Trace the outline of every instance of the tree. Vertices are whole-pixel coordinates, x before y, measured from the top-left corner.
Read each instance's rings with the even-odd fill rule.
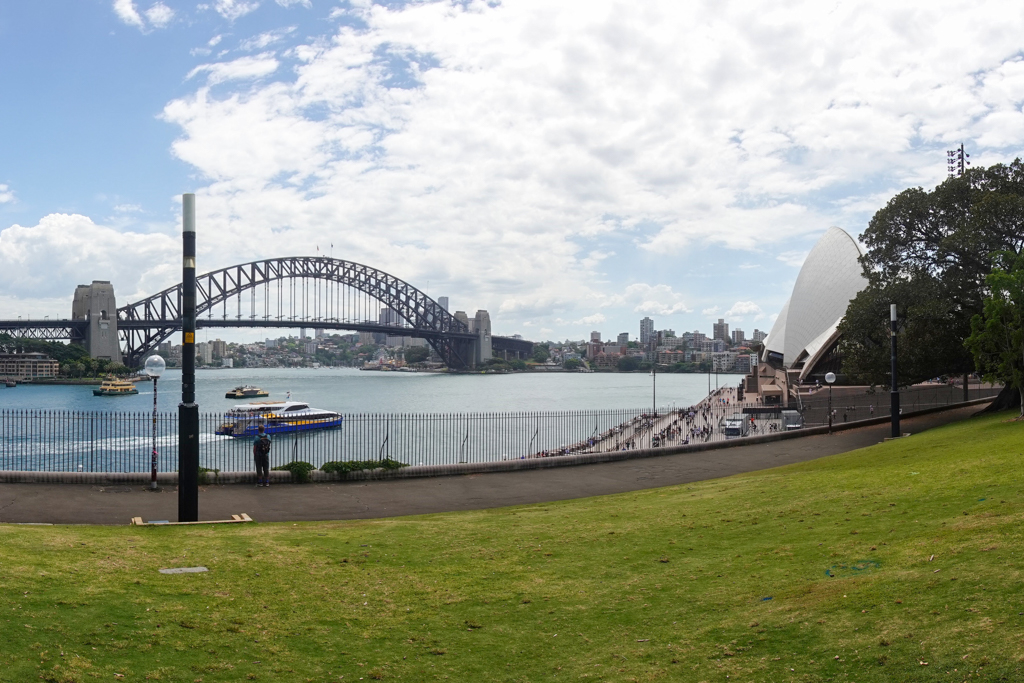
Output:
[[[563,366],[566,370],[575,370],[583,366],[583,362],[579,359],[575,358],[571,358],[564,361]]]
[[[1024,254],[1002,252],[996,266],[986,279],[991,295],[985,299],[983,313],[972,318],[972,333],[965,343],[975,359],[977,369],[982,373],[987,381],[1002,381],[1006,386],[1015,388],[1021,396],[1021,417],[1024,417]]]
[[[549,348],[547,344],[538,344],[533,347],[532,360],[538,363],[545,363],[550,357]]]
[[[900,383],[909,384],[942,375],[967,373],[974,369],[974,358],[963,343],[971,333],[971,319],[983,311],[986,276],[991,272],[994,252],[1009,251],[1018,255],[1024,245],[1024,165],[1019,158],[1011,164],[972,169],[962,176],[948,179],[929,193],[917,187],[902,191],[875,214],[862,238],[867,249],[861,261],[869,285],[852,300],[840,327],[844,372],[854,380],[870,384],[886,384],[889,380],[889,304],[896,302],[901,324],[899,350]]]
[[[404,356],[407,363],[420,363],[426,361],[430,354],[430,349],[426,346],[417,346],[406,349]]]
[[[639,358],[632,356],[624,356],[618,360],[617,366],[618,370],[624,372],[632,372],[638,370],[641,365],[641,361]]]

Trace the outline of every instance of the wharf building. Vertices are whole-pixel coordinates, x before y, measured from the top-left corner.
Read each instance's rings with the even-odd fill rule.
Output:
[[[15,353],[13,354],[0,354],[0,378],[23,381],[39,378],[52,378],[59,375],[59,363],[42,353]]]

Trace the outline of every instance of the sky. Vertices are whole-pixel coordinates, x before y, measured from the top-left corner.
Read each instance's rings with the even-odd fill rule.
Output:
[[[1024,134],[1024,4],[1009,2],[750,2],[551,0],[372,2],[368,0],[37,0],[0,3],[0,302],[0,318],[69,317],[74,287],[95,279],[112,281],[120,305],[180,282],[180,194],[196,193],[199,272],[268,257],[327,254],[381,268],[436,297],[449,296],[452,310],[489,310],[494,333],[539,340],[639,335],[639,319],[649,315],[658,329],[708,332],[719,317],[749,333],[770,329],[815,241],[833,224],[856,237],[891,196],[908,187],[932,188],[946,177],[946,151],[963,143],[977,166],[1011,161],[1020,155]],[[226,333],[233,340],[259,339],[264,331]]]

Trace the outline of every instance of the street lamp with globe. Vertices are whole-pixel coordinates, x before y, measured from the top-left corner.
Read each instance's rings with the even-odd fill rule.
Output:
[[[163,358],[158,355],[151,355],[146,360],[144,366],[144,372],[153,379],[153,412],[152,435],[151,478],[151,489],[157,490],[157,472],[158,454],[156,445],[157,433],[157,385],[159,377],[162,375],[166,368],[166,364]]]
[[[833,421],[832,402],[832,385],[836,380],[836,375],[832,372],[828,372],[825,376],[825,380],[828,385],[829,389],[828,412],[828,418],[829,434],[831,434]]]

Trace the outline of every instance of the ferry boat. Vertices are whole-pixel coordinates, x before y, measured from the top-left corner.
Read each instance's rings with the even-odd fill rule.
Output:
[[[250,385],[243,385],[234,388],[226,393],[225,398],[256,398],[269,396],[269,392],[258,387]]]
[[[225,420],[215,432],[219,435],[238,437],[251,437],[256,435],[259,426],[264,426],[265,432],[269,435],[331,428],[341,426],[343,418],[339,413],[310,407],[306,402],[288,401],[256,402],[238,405],[227,412]]]
[[[93,389],[94,396],[120,396],[138,394],[138,391],[132,382],[110,378],[103,381],[98,389]]]

